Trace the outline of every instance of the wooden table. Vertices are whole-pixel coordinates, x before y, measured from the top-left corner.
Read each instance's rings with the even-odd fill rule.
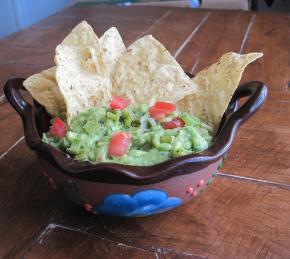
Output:
[[[254,51],[264,52],[264,57],[250,66],[244,75],[243,80],[261,80],[269,86],[269,96],[267,102],[259,112],[241,127],[225,164],[216,180],[201,197],[169,213],[145,218],[127,219],[102,216],[94,216],[73,204],[59,193],[54,191],[43,176],[34,154],[27,147],[24,141],[22,126],[18,116],[6,101],[1,87],[0,123],[0,258],[186,258],[290,258],[290,59],[290,14],[259,13],[232,11],[196,11],[189,9],[145,7],[71,7],[41,22],[0,41],[0,73],[1,85],[12,76],[28,76],[52,65],[55,47],[76,24],[85,19],[93,26],[98,36],[111,26],[117,26],[127,45],[144,34],[152,34],[163,43],[187,71],[194,73],[213,63],[225,52],[232,51],[243,53]]]

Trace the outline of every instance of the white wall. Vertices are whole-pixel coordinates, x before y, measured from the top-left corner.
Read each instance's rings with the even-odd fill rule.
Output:
[[[0,39],[10,34],[37,22],[42,19],[62,9],[69,4],[72,0],[0,0]]]

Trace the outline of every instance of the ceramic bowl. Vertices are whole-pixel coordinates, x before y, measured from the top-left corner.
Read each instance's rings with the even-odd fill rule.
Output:
[[[146,216],[167,211],[179,206],[184,203],[197,197],[202,193],[217,175],[217,171],[233,142],[238,127],[261,107],[267,96],[267,87],[260,82],[255,81],[249,82],[241,86],[236,90],[228,107],[223,117],[218,131],[210,148],[202,152],[172,159],[153,166],[131,166],[112,163],[101,163],[94,165],[88,162],[82,162],[74,160],[67,154],[41,141],[42,133],[48,131],[50,118],[43,107],[34,101],[33,105],[29,104],[23,97],[20,91],[23,87],[23,79],[18,78],[8,80],[4,88],[6,98],[22,118],[26,143],[37,155],[42,167],[42,172],[54,188],[60,190],[72,200],[89,211],[96,213],[108,214],[117,216],[128,217]],[[243,96],[248,98],[239,108],[238,102]]]

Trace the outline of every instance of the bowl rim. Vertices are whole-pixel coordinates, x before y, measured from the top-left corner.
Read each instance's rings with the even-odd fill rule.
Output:
[[[161,163],[149,166],[136,166],[104,162],[95,164],[75,160],[64,152],[42,141],[38,133],[35,115],[35,109],[40,115],[46,113],[45,109],[39,104],[36,101],[33,106],[26,102],[21,95],[20,90],[24,89],[23,84],[24,78],[14,78],[8,80],[4,87],[4,92],[8,101],[18,113],[22,119],[24,130],[25,139],[28,146],[37,153],[38,157],[45,160],[63,173],[81,180],[119,184],[142,185],[157,183],[176,176],[192,173],[200,170],[221,159],[227,153],[233,142],[237,129],[241,123],[245,121],[257,111],[265,101],[267,96],[267,86],[258,81],[250,81],[238,87],[233,95],[221,121],[219,128],[212,144],[207,150],[167,160]],[[244,97],[249,97],[239,108],[238,101]]]

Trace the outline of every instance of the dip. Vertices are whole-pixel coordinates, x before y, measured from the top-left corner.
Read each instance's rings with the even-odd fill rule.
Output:
[[[187,113],[178,112],[174,104],[163,102],[157,102],[154,106],[150,107],[143,105],[134,106],[129,104],[126,99],[116,96],[114,96],[109,108],[90,108],[80,113],[73,118],[69,126],[62,120],[58,117],[52,120],[52,124],[48,133],[43,134],[43,141],[54,146],[67,153],[75,159],[83,161],[89,161],[93,163],[104,162],[112,162],[130,165],[143,166],[147,166],[156,164],[172,158],[202,151],[208,148],[212,140],[211,131],[211,127],[202,122],[196,117],[191,116]]]

